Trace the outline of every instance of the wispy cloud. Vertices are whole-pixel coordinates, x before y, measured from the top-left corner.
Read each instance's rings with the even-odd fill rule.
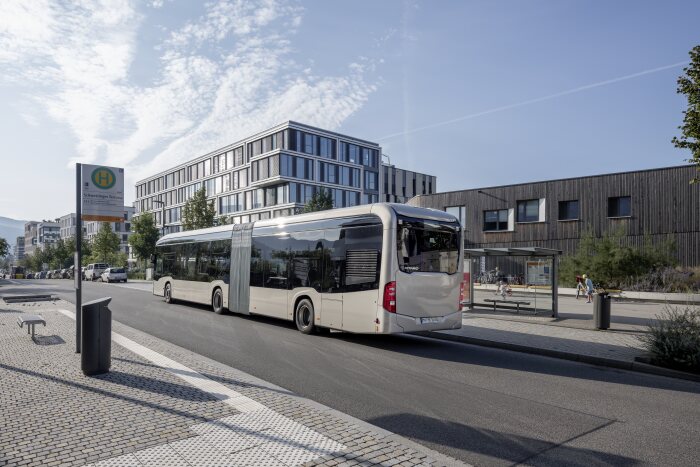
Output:
[[[155,78],[151,83],[136,85],[130,74],[140,47],[139,32],[149,14],[168,14],[169,3],[154,1],[147,10],[128,0],[104,0],[97,2],[87,1],[71,4],[44,2],[5,1],[0,3],[0,63],[5,71],[0,79],[22,87],[45,109],[50,117],[67,125],[77,139],[76,160],[126,166],[129,182],[232,142],[253,132],[291,118],[335,130],[364,104],[377,85],[370,78],[372,67],[369,61],[357,57],[333,76],[318,76],[293,59],[293,40],[296,29],[302,24],[303,11],[297,4],[282,0],[226,1],[205,4],[201,15],[168,32],[157,48],[158,58],[151,73]]]

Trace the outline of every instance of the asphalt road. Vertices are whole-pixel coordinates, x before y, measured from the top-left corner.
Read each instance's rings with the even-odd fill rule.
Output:
[[[84,288],[84,301],[111,295],[113,319],[247,372],[346,413],[402,435],[438,451],[476,465],[510,465],[520,463],[531,465],[697,465],[700,449],[700,384],[696,383],[475,346],[406,335],[390,336],[368,336],[333,333],[327,337],[302,335],[289,323],[270,319],[215,315],[208,308],[181,304],[168,305],[136,284],[122,285],[87,283]],[[0,287],[0,294],[50,291],[72,302],[72,280],[10,282]]]

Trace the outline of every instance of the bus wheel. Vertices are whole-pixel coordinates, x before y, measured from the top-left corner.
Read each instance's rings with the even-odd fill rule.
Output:
[[[314,310],[313,305],[310,299],[302,299],[297,305],[295,312],[295,322],[299,331],[305,334],[311,334],[314,330]]]
[[[220,288],[216,288],[212,295],[212,307],[214,312],[218,314],[224,314],[225,312],[223,305],[223,294]]]
[[[172,295],[171,286],[168,282],[165,286],[164,292],[165,302],[167,303],[171,303],[173,302]]]

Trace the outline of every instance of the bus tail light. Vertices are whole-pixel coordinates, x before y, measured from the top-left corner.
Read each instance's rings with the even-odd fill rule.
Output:
[[[466,285],[464,281],[463,280],[460,284],[460,289],[459,300],[457,310],[460,311],[462,310],[462,303],[464,300],[464,295],[465,285]]]
[[[397,282],[393,281],[386,284],[384,288],[383,303],[383,308],[388,312],[392,313],[396,313],[396,283]]]

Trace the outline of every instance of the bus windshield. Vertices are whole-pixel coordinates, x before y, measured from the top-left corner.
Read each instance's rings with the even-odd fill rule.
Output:
[[[399,216],[397,237],[399,269],[404,273],[423,272],[434,272],[452,274],[456,273],[458,268],[460,241],[460,225],[456,222],[447,222],[412,218]]]

